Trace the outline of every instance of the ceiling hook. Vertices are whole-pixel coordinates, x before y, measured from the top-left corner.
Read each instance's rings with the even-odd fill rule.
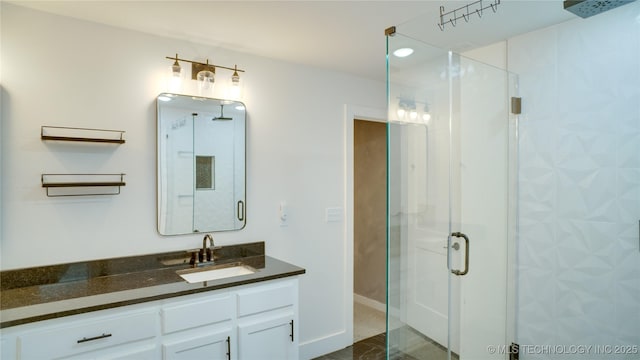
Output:
[[[465,22],[469,22],[470,13],[469,10],[469,5],[466,5],[466,14],[463,13],[462,16],[465,21]]]
[[[494,3],[490,4],[491,8],[495,14],[497,11],[497,4],[498,6],[500,4],[500,0],[495,0]]]

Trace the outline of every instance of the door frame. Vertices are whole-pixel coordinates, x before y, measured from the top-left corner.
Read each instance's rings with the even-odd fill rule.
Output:
[[[354,280],[354,191],[354,129],[356,120],[361,120],[387,123],[387,113],[385,109],[346,104],[344,106],[344,116],[345,136],[344,140],[345,148],[345,156],[344,160],[345,172],[344,206],[345,210],[345,241],[344,300],[345,322],[344,324],[343,343],[345,347],[353,344],[353,306],[354,298],[353,294]]]

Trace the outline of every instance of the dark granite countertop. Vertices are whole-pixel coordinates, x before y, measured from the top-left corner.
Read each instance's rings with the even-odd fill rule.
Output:
[[[56,265],[0,272],[0,328],[88,312],[230,287],[303,274],[304,269],[280,260],[264,255],[264,241],[223,247],[215,252],[215,265],[239,261],[256,269],[255,273],[199,283],[188,283],[177,274],[177,270],[190,268],[188,252],[174,252]]]

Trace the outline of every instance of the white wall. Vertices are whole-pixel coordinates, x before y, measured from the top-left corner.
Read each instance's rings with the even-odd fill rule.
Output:
[[[0,240],[3,226],[3,199],[2,195],[3,183],[3,162],[4,142],[0,140]],[[2,56],[0,56],[0,100],[0,104],[4,104],[4,92],[2,84],[4,83],[3,77],[2,64]],[[0,138],[1,140],[3,135],[4,113],[4,106],[0,106]],[[2,29],[3,8],[4,7],[0,6],[0,29]],[[0,33],[0,55],[3,48],[1,32]],[[0,255],[0,269],[3,266],[1,253]],[[0,251],[1,249],[1,240],[0,242]]]
[[[268,254],[306,268],[308,272],[301,277],[300,298],[302,356],[307,357],[335,349],[324,346],[344,334],[347,320],[344,310],[345,236],[344,223],[325,223],[326,207],[343,207],[346,199],[344,179],[344,103],[377,108],[385,104],[385,85],[381,83],[334,72],[257,57],[183,41],[158,37],[52,15],[2,3],[2,201],[1,258],[3,270],[58,263],[178,250],[192,247],[200,242],[201,235],[163,237],[156,232],[155,96],[165,90],[164,77],[170,62],[163,57],[179,53],[181,57],[197,60],[208,58],[222,65],[237,64],[248,71],[241,76],[245,83],[244,98],[248,110],[247,151],[247,226],[243,231],[215,234],[217,245],[265,240]],[[46,172],[125,172],[127,184],[116,197],[47,198],[40,184],[40,174]],[[42,142],[38,136],[42,125],[87,127],[126,130],[124,145],[76,144]],[[289,227],[279,227],[277,209],[281,199],[289,205]]]
[[[640,254],[638,232],[640,209],[640,4],[636,2],[587,19],[579,19],[509,39],[509,69],[519,74],[523,109],[520,125],[520,187],[518,307],[518,341],[522,344],[549,345],[640,345]],[[524,353],[521,358],[565,358],[560,356]],[[631,354],[610,355],[606,358],[638,358],[637,350]],[[579,358],[603,358],[592,351]]]

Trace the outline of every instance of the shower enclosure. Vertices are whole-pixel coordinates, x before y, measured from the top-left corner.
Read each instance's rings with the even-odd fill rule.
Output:
[[[514,280],[509,274],[515,258],[517,129],[517,76],[452,52],[436,48],[405,35],[392,28],[387,31],[388,159],[387,357],[391,359],[504,359],[513,338]],[[413,55],[403,58],[392,54],[402,48],[414,49]]]

